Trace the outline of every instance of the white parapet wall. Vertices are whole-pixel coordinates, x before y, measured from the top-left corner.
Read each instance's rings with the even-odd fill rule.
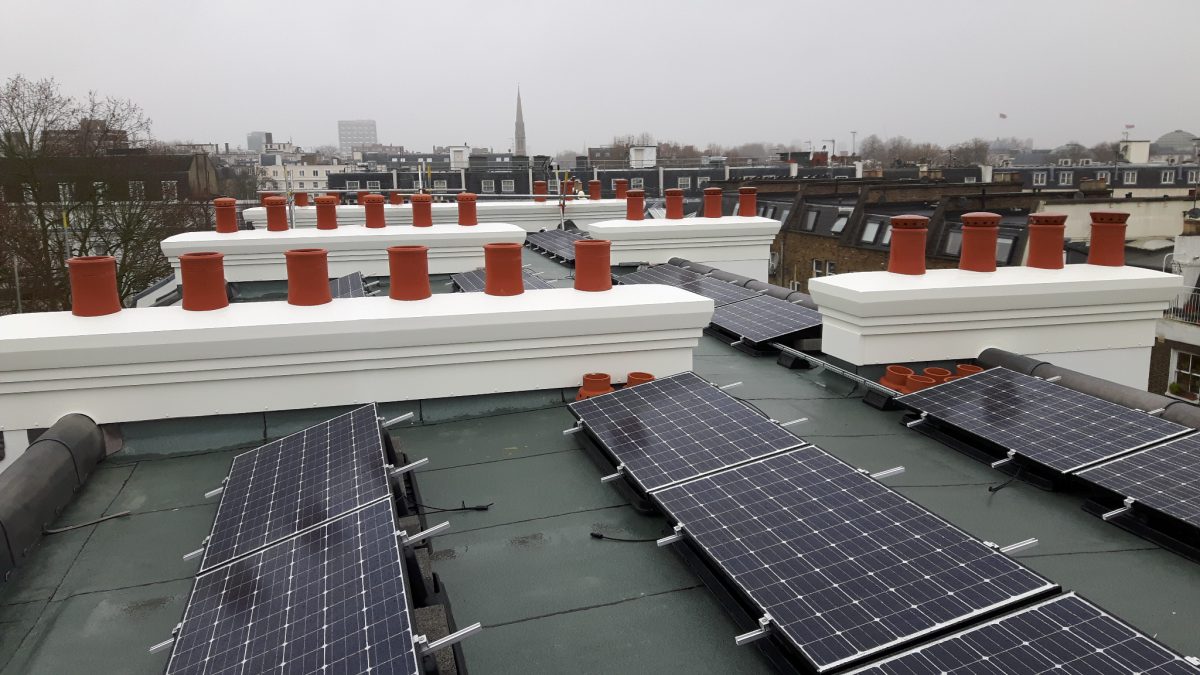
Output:
[[[583,199],[567,200],[563,209],[558,199],[549,196],[544,203],[531,200],[512,200],[480,201],[476,203],[478,222],[483,223],[507,223],[517,225],[529,233],[560,227],[564,221],[570,221],[579,226],[625,216],[626,200],[612,199],[593,200]],[[412,226],[412,204],[398,205],[384,204],[385,221],[390,225]],[[458,220],[458,206],[453,201],[431,204],[432,223],[437,224],[456,224]],[[365,206],[339,204],[336,208],[338,224],[365,224]],[[294,228],[311,228],[316,226],[316,206],[294,207]],[[242,212],[244,220],[256,228],[266,228],[266,209],[262,207],[251,207]]]
[[[1032,356],[1119,383],[1146,389],[1156,323],[1181,286],[1181,276],[1133,267],[1111,267],[1081,264],[1054,270],[1012,266],[985,273],[954,269],[930,270],[925,275],[861,272],[810,279],[808,289],[823,315],[822,351],[856,365],[886,364],[973,358],[992,346]]]
[[[720,218],[689,217],[680,219],[614,220],[580,226],[594,238],[610,240],[613,265],[650,264],[666,263],[673,257],[679,257],[766,282],[769,275],[770,247],[781,227],[781,221],[760,217],[725,216]]]
[[[234,304],[216,311],[190,312],[178,307],[130,309],[101,317],[77,317],[68,312],[0,315],[0,430],[15,440],[20,430],[48,427],[66,413],[82,413],[101,423],[297,409],[381,401],[412,400],[579,386],[584,372],[605,372],[621,383],[628,372],[641,371],[663,376],[692,369],[693,350],[713,312],[713,301],[672,286],[632,285],[595,293],[566,289],[535,290],[500,298],[482,293],[440,294],[418,301],[397,301],[384,297],[338,299],[319,306],[295,306],[282,302]]]
[[[427,246],[430,274],[447,274],[464,272],[484,267],[483,246],[488,243],[523,243],[527,232],[513,224],[483,223],[474,226],[436,225],[429,227],[389,226],[382,228],[368,228],[362,225],[350,225],[332,230],[294,229],[284,231],[246,230],[231,233],[205,232],[189,232],[167,238],[161,244],[163,252],[173,266],[177,282],[181,284],[179,259],[184,253],[210,251],[224,253],[225,280],[232,282],[283,280],[287,279],[284,252],[291,249],[322,248],[328,250],[328,262],[331,278],[361,271],[366,276],[385,276],[389,274],[387,246]]]

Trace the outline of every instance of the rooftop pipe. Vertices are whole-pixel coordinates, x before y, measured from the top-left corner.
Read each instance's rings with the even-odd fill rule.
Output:
[[[635,221],[640,221],[644,219],[644,190],[636,189],[638,190],[630,190],[626,191],[627,209],[626,220]]]
[[[996,256],[1000,215],[987,212],[973,212],[962,215],[963,226],[959,265],[959,269],[980,272],[994,272],[996,268]]]
[[[574,245],[576,259],[574,288],[577,290],[594,292],[611,290],[612,286],[611,258],[610,254],[611,242],[606,240],[577,240]]]
[[[666,214],[666,219],[683,219],[683,206],[684,190],[677,188],[673,188],[665,190]]]
[[[297,192],[294,196],[294,205],[300,207],[306,207],[310,205],[309,200],[309,193],[305,192]]]
[[[365,218],[365,226],[368,228],[382,228],[386,227],[386,222],[384,212],[384,197],[379,194],[367,194],[359,200],[364,204]]]
[[[428,194],[414,194],[411,199],[412,207],[412,225],[416,227],[432,227],[432,196]]]
[[[745,217],[752,217],[757,215],[757,200],[756,196],[757,190],[755,187],[739,187],[739,205],[737,215]]]
[[[429,281],[427,247],[423,246],[393,246],[387,248],[391,281],[389,297],[395,300],[411,301],[425,299],[432,295]]]
[[[490,243],[484,245],[485,261],[485,293],[494,296],[507,296],[518,295],[524,292],[521,261],[523,246],[517,243]]]
[[[928,218],[920,215],[899,215],[891,218],[892,236],[889,253],[888,272],[910,275],[923,275],[926,270],[926,260],[925,255]]]
[[[598,200],[602,199],[601,181],[597,180],[589,180],[588,184],[589,196],[589,200]]]
[[[722,217],[722,189],[717,187],[704,188],[703,195],[704,217],[709,218],[718,218]]]
[[[272,196],[264,198],[263,202],[265,206],[267,215],[267,231],[286,231],[289,229],[286,209],[287,200],[283,197],[279,196]]]
[[[394,205],[403,205],[404,201],[404,197],[403,193],[393,191],[388,193],[388,198],[389,204]]]
[[[115,256],[84,256],[68,259],[68,267],[72,301],[72,313],[77,316],[90,317],[112,314],[121,310],[121,305],[116,276],[117,267]]]
[[[182,309],[189,311],[206,311],[224,308],[229,304],[223,268],[223,254],[218,252],[189,252],[180,256],[180,272],[182,283]]]
[[[331,302],[332,298],[330,287],[326,249],[295,249],[285,251],[288,291],[288,304],[306,306],[318,305]]]
[[[337,229],[337,206],[340,200],[338,196],[322,195],[315,198],[316,206],[316,213],[317,217],[316,228],[320,230],[330,230]]]
[[[546,198],[543,196],[540,197],[536,195],[544,195],[548,194],[548,182],[540,180],[534,182],[533,186],[534,202],[545,202]]]
[[[219,233],[234,233],[238,231],[236,211],[237,199],[226,197],[222,197],[213,200],[216,225],[216,231]]]
[[[1091,238],[1087,264],[1120,267],[1125,265],[1125,237],[1129,213],[1117,211],[1094,211],[1090,214],[1092,219],[1091,228]]]
[[[1029,215],[1028,222],[1029,237],[1028,266],[1033,268],[1052,269],[1062,269],[1064,265],[1064,237],[1067,215],[1054,213],[1035,213]]]
[[[458,220],[459,226],[473,226],[478,224],[477,213],[477,198],[476,194],[467,192],[457,194]]]
[[[615,191],[615,198],[620,199],[626,199],[629,183],[628,179],[614,179]]]

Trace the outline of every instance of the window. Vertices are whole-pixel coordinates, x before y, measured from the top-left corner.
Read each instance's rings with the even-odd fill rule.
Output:
[[[1123,185],[1131,185],[1137,183],[1137,171],[1130,170],[1122,171],[1122,181]]]
[[[23,201],[29,203],[34,201],[34,192],[31,185],[27,183],[23,183],[21,192]]]
[[[1175,170],[1165,170],[1161,172],[1161,183],[1165,185],[1174,184],[1176,174]]]
[[[550,179],[552,180],[547,181],[548,189],[549,193],[553,194],[557,194],[559,189],[559,180],[555,179]]]
[[[889,222],[885,230],[884,235],[881,242],[884,246],[889,245],[892,237],[892,226]]]
[[[819,277],[825,275],[825,261],[817,259],[812,259],[812,277]]]
[[[1172,395],[1192,400],[1197,400],[1197,394],[1200,390],[1200,355],[1174,350],[1172,354],[1173,367],[1171,381],[1169,385],[1169,391]]]
[[[515,193],[515,181],[511,179],[502,179],[501,182],[501,189],[503,193]]]
[[[620,180],[618,179],[612,179],[611,182],[611,189],[615,192],[617,188],[617,180]]]
[[[977,182],[977,178],[973,176],[966,176],[968,177],[964,177],[964,183],[975,183]]]
[[[327,168],[324,172],[326,176],[328,176],[330,172]]]
[[[1047,172],[1043,171],[1038,171],[1033,173],[1032,178],[1032,185],[1036,187],[1039,186],[1045,186],[1047,183]]]
[[[702,187],[710,182],[710,178],[706,176],[701,176],[697,178],[697,187]]]
[[[641,177],[630,178],[630,189],[644,189],[644,179]]]
[[[825,266],[825,275],[832,275],[836,273],[836,263],[833,261],[826,261]]]
[[[368,180],[370,181],[366,181],[367,189],[370,190],[381,190],[381,181],[372,181]]]
[[[958,256],[961,250],[962,236],[961,230],[953,230],[948,233],[945,246],[943,250],[945,254],[952,256]]]
[[[433,190],[440,190],[444,191],[447,190],[448,185],[446,180],[433,180]]]
[[[1061,166],[1071,166],[1071,159],[1067,158],[1063,158],[1058,160],[1058,165]]]
[[[271,172],[272,176],[274,177],[278,177],[278,169],[272,169]]]
[[[1078,164],[1081,166],[1089,166],[1093,163],[1091,159],[1086,158],[1078,160]]]
[[[679,177],[677,181],[677,187],[686,190],[692,188],[692,181],[691,177]]]
[[[1195,184],[1200,183],[1200,170],[1191,169],[1187,171],[1186,178],[1186,182],[1189,184]]]
[[[97,181],[92,183],[92,190],[98,202],[103,203],[105,202],[108,188],[106,183],[102,181]]]
[[[1068,186],[1072,185],[1073,181],[1073,171],[1060,171],[1058,174],[1058,184],[1061,186]]]
[[[298,175],[302,177],[305,175],[305,171],[303,170],[299,170]]]
[[[304,181],[299,181],[298,183],[298,187],[302,189],[306,187],[306,185]]]
[[[873,243],[879,232],[881,222],[877,220],[868,220],[865,225],[861,239],[862,243]]]
[[[839,215],[835,221],[830,231],[835,234],[840,234],[844,229],[848,220],[848,215]]]
[[[1104,180],[1107,184],[1111,179],[1111,175],[1109,171],[1097,171],[1095,176],[1097,180]]]
[[[62,183],[58,183],[58,190],[59,202],[74,202],[74,184],[64,182]]]
[[[129,181],[128,187],[129,191],[129,198],[134,201],[139,201],[144,200],[144,181]]]
[[[345,189],[350,190],[358,190],[360,187],[360,181],[346,181]]]
[[[1015,241],[1013,237],[1001,236],[997,238],[996,263],[1003,265],[1008,264],[1011,253]]]
[[[495,193],[495,180],[481,180],[481,193]]]
[[[178,181],[161,181],[161,189],[163,201],[178,201]]]

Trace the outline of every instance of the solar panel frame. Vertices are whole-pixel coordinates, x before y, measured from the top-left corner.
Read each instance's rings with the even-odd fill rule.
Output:
[[[853,671],[850,675],[910,675],[914,673],[937,673],[960,675],[979,673],[1049,672],[1160,675],[1197,675],[1200,671],[1173,651],[1074,593],[1067,593],[943,638]]]
[[[758,293],[736,284],[707,277],[673,265],[657,265],[624,275],[618,278],[620,284],[663,284],[683,289],[714,300],[715,306],[719,307],[756,297]]]
[[[478,269],[467,272],[452,274],[451,279],[460,292],[481,292],[485,289],[486,273],[484,269]],[[551,289],[556,288],[545,280],[531,273],[527,270],[522,270],[522,277],[525,290]]]
[[[806,442],[752,408],[689,371],[570,404],[569,408],[637,486],[649,493],[692,478],[802,445]]]
[[[896,398],[898,403],[1011,451],[1020,457],[1064,474],[1070,474],[1189,432],[1187,427],[1037,378],[997,367]]]
[[[815,310],[767,295],[758,296],[716,307],[711,322],[713,326],[740,337],[752,343],[759,344],[767,343],[822,324],[822,315]]]
[[[353,273],[334,279],[330,281],[331,291],[332,297],[336,299],[341,298],[349,298],[366,297],[364,278],[360,272],[353,272]]]
[[[832,671],[1058,590],[1058,586],[814,445],[807,445],[651,493],[664,513],[681,525],[691,543],[763,613],[772,617],[771,629],[793,645],[817,672]]]
[[[1132,500],[1137,504],[1194,527],[1200,528],[1200,434],[1189,434],[1089,468],[1078,473],[1079,478]]]
[[[408,601],[403,555],[396,532],[395,512],[389,499],[361,508],[196,577],[166,670],[168,675],[226,675],[271,672],[328,672],[412,675],[418,672],[419,659],[413,640],[413,614]]]
[[[207,571],[302,531],[316,527],[364,505],[391,497],[385,466],[387,462],[386,449],[379,427],[376,404],[372,403],[236,456],[231,466],[205,548],[200,570]],[[325,472],[319,475],[310,467],[323,459]],[[349,439],[334,435],[335,425],[339,431],[349,431]]]

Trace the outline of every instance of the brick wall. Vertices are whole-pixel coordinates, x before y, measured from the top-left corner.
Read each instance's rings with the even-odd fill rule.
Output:
[[[855,272],[886,270],[889,253],[885,251],[839,245],[838,238],[784,230],[780,233],[772,249],[780,254],[780,263],[773,283],[790,288],[793,281],[799,282],[796,289],[807,292],[807,282],[813,275],[813,260],[833,261],[836,274]],[[957,268],[957,261],[937,258],[926,258],[927,269]]]

